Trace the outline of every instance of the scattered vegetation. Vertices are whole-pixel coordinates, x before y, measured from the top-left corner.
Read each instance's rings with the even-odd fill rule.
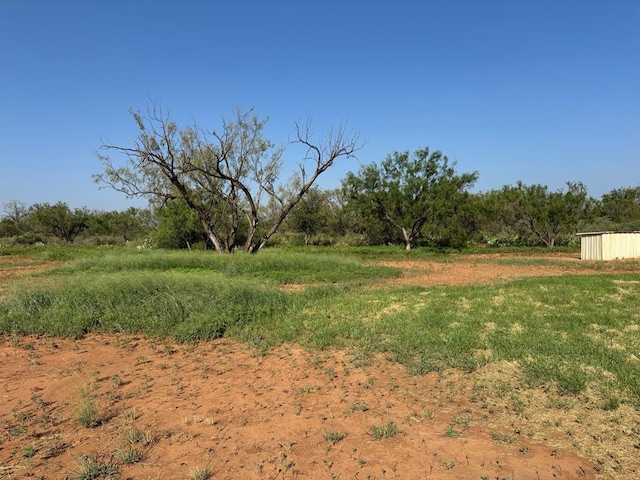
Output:
[[[81,459],[80,470],[74,474],[78,480],[120,480],[120,469],[112,462],[105,462],[100,460],[95,456],[89,456],[83,455]]]
[[[207,480],[213,477],[213,471],[208,467],[197,467],[190,471],[190,480]]]
[[[379,440],[387,438],[391,438],[398,434],[399,430],[397,426],[393,421],[389,421],[386,425],[379,425],[375,424],[371,425],[370,430],[371,434],[375,440]]]
[[[338,442],[346,437],[346,433],[337,431],[329,430],[330,431],[326,431],[323,435],[323,438],[325,441],[330,442],[334,444]]]
[[[94,394],[93,386],[85,386],[80,392],[80,400],[76,412],[76,421],[82,426],[88,428],[93,428],[98,426],[103,422],[104,418],[98,406]]]

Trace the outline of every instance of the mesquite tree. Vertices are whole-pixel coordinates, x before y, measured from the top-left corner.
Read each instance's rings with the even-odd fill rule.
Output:
[[[349,172],[342,184],[346,197],[365,218],[377,218],[386,223],[401,234],[406,250],[410,250],[414,242],[422,235],[425,227],[429,227],[433,236],[455,221],[468,199],[467,189],[473,185],[479,176],[476,172],[458,174],[455,169],[455,162],[450,163],[447,157],[439,151],[430,152],[428,147],[416,150],[411,156],[408,151],[396,152],[388,156],[378,165],[374,163],[362,167],[357,175]]]
[[[104,173],[94,175],[94,180],[131,197],[146,197],[157,203],[178,199],[186,204],[197,216],[214,248],[219,252],[233,252],[239,249],[246,252],[257,253],[277,231],[290,212],[314,184],[318,177],[342,157],[352,157],[361,146],[357,133],[348,133],[344,126],[330,132],[320,144],[313,142],[310,122],[295,125],[295,138],[293,143],[303,146],[306,152],[298,163],[299,168],[287,182],[280,183],[283,148],[277,147],[264,137],[263,131],[267,120],[257,118],[251,110],[244,112],[236,108],[233,120],[223,120],[220,130],[207,131],[195,125],[180,129],[161,108],[151,105],[145,117],[138,112],[131,112],[139,130],[137,139],[128,147],[104,143],[101,148],[123,154],[124,164],[115,164],[108,155],[97,154],[104,166]],[[264,215],[262,206],[267,203],[277,206],[276,214],[269,217],[269,223],[258,233]]]

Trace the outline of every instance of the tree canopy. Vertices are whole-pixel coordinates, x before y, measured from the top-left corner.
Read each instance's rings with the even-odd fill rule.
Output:
[[[478,177],[477,172],[457,174],[454,161],[450,163],[447,157],[440,151],[429,152],[429,146],[415,151],[412,156],[409,151],[395,152],[389,155],[378,165],[374,163],[362,167],[357,174],[349,172],[343,183],[347,198],[356,205],[364,217],[378,217],[400,233],[406,249],[410,250],[414,242],[422,235],[425,228],[433,239],[446,235],[451,235],[452,231],[447,231],[447,222],[451,223],[451,218],[463,212],[464,206],[468,199],[468,188],[474,184]]]
[[[102,145],[102,149],[124,154],[125,163],[115,164],[108,155],[97,154],[104,166],[104,173],[94,175],[95,181],[130,196],[147,197],[156,202],[163,203],[169,200],[180,199],[195,213],[210,241],[218,252],[233,252],[237,249],[254,253],[258,252],[276,232],[287,216],[314,184],[318,177],[340,157],[352,157],[360,147],[357,133],[348,133],[343,126],[329,133],[321,144],[313,142],[310,121],[303,126],[296,124],[296,139],[292,142],[303,146],[306,152],[299,162],[299,170],[287,182],[281,183],[283,149],[265,138],[264,130],[267,120],[258,118],[253,112],[236,109],[233,120],[224,120],[219,130],[207,131],[195,125],[180,129],[160,107],[150,106],[145,117],[138,112],[131,112],[139,130],[137,138],[130,147],[108,144]],[[263,206],[266,201],[277,207],[263,230],[258,232],[264,217]],[[241,230],[244,238],[240,239]]]

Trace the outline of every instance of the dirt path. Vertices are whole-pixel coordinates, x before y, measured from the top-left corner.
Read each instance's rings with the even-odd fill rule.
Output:
[[[111,478],[81,476],[90,467],[87,458],[104,471],[119,471],[121,479],[173,479],[196,478],[197,469],[209,469],[214,479],[574,479],[635,478],[639,461],[631,459],[615,476],[611,467],[584,455],[577,423],[571,440],[558,425],[569,416],[560,410],[542,426],[502,404],[499,398],[472,401],[472,385],[491,384],[516,375],[508,365],[492,365],[493,371],[478,371],[473,378],[454,371],[417,377],[408,375],[403,367],[377,357],[364,366],[347,352],[309,352],[295,345],[280,346],[263,356],[228,338],[200,345],[181,346],[113,335],[91,336],[78,341],[0,337],[0,478],[17,479]],[[394,282],[427,285],[497,281],[524,275],[560,275],[567,272],[602,273],[565,263],[561,266],[504,265],[471,259],[467,261],[387,263],[403,268],[405,275]],[[96,425],[79,426],[93,406]],[[514,436],[509,432],[529,427],[530,433]],[[530,395],[543,399],[544,391]]]

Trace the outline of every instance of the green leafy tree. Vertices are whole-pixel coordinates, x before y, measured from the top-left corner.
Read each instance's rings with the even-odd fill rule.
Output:
[[[87,228],[89,214],[86,209],[79,209],[71,210],[66,203],[59,202],[54,205],[46,203],[33,205],[30,210],[30,215],[37,229],[46,235],[53,236],[58,238],[68,243],[73,243],[76,237]]]
[[[636,187],[630,187],[615,189],[603,195],[599,204],[599,215],[606,220],[610,229],[627,230],[640,230],[640,185]]]
[[[195,244],[200,243],[206,248],[208,238],[195,212],[191,209],[180,199],[168,200],[165,204],[158,206],[155,210],[155,216],[157,220],[157,226],[153,234],[154,243],[161,248],[186,248],[191,249]]]
[[[305,196],[291,213],[287,221],[287,227],[294,231],[303,235],[305,244],[306,245],[313,242],[313,238],[321,236],[326,238],[335,237],[336,233],[335,229],[337,221],[338,210],[339,206],[335,202],[332,191],[323,191],[316,187],[309,190]]]
[[[372,164],[362,167],[358,174],[348,173],[343,183],[346,197],[361,213],[363,219],[379,219],[399,235],[407,251],[422,236],[435,243],[447,243],[453,240],[457,243],[466,236],[464,224],[468,224],[468,209],[469,195],[467,189],[473,185],[478,177],[477,172],[458,174],[455,170],[455,162],[450,163],[447,157],[439,151],[430,152],[428,147],[415,151],[411,156],[409,152],[395,152],[384,159],[380,165]],[[384,237],[385,230],[384,226],[379,227],[379,232]],[[466,222],[460,222],[464,216]]]
[[[146,197],[159,204],[171,199],[179,199],[195,213],[208,238],[218,252],[233,252],[237,249],[254,253],[258,252],[278,230],[285,219],[324,172],[340,157],[351,157],[359,148],[356,134],[347,135],[343,127],[329,134],[321,144],[313,143],[310,123],[303,127],[297,124],[294,143],[304,148],[298,171],[287,183],[280,183],[282,150],[264,137],[265,120],[237,109],[233,120],[223,122],[220,130],[206,131],[196,125],[181,129],[160,109],[152,106],[145,117],[136,112],[132,114],[139,130],[137,140],[129,147],[106,144],[101,147],[124,155],[124,164],[115,164],[108,156],[98,155],[104,166],[104,173],[93,176],[97,182],[134,197]],[[263,204],[270,202],[277,207],[269,224],[258,232],[264,218]]]
[[[21,231],[17,229],[15,225],[10,219],[6,218],[2,218],[0,221],[0,238],[7,237],[14,237],[20,235]]]
[[[126,242],[139,238],[149,233],[151,229],[148,210],[131,207],[124,211],[104,211],[90,212],[88,220],[87,234],[93,237],[108,237]]]
[[[532,244],[537,244],[538,240],[533,238],[529,231],[520,220],[520,214],[518,210],[519,195],[517,189],[512,186],[504,186],[501,190],[496,189],[475,194],[474,198],[477,204],[477,220],[479,224],[479,240],[483,241],[492,246],[508,246]]]
[[[556,246],[562,238],[575,233],[582,222],[587,222],[591,217],[593,210],[593,200],[588,196],[586,186],[580,182],[567,182],[567,190],[549,191],[547,186],[537,184],[528,186],[519,181],[517,186],[505,188],[510,198],[514,199],[515,210],[520,226],[529,232],[542,243],[550,248]],[[510,188],[514,190],[509,192]]]

